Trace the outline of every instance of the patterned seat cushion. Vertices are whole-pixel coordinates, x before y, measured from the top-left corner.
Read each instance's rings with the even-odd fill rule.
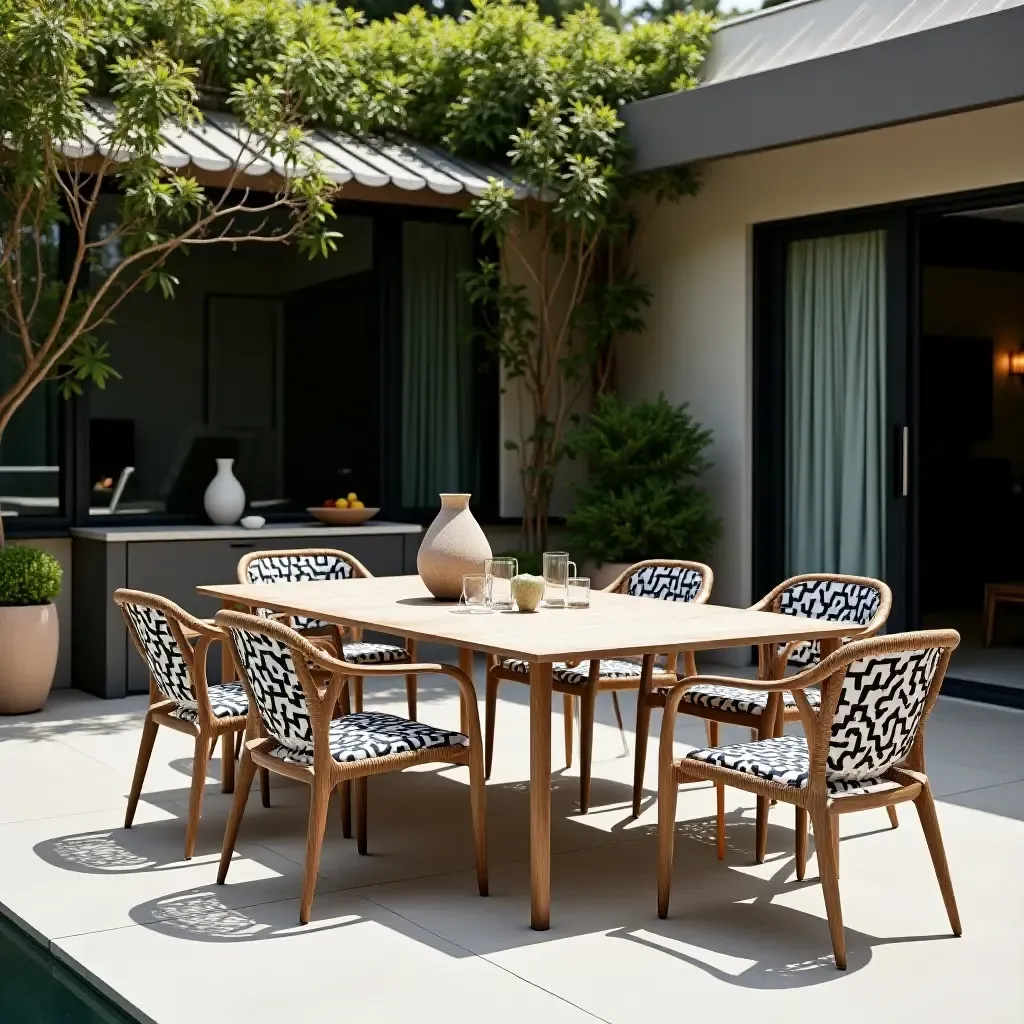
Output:
[[[605,679],[640,679],[642,667],[639,662],[616,659],[603,659],[600,663],[600,678]],[[590,661],[584,661],[571,667],[562,662],[553,663],[553,677],[555,681],[565,684],[582,686],[588,682],[590,670]],[[519,659],[506,659],[500,664],[505,670],[524,675],[529,675],[529,662]]]
[[[216,719],[237,716],[244,716],[248,714],[248,701],[243,684],[235,682],[208,685],[211,709]],[[198,710],[195,706],[182,705],[171,716],[187,722],[198,722]]]
[[[334,720],[330,723],[329,742],[332,757],[338,762],[351,762],[429,748],[454,746],[461,747],[468,746],[468,737],[460,733],[415,722],[390,714],[377,712],[364,712],[347,715]],[[313,764],[313,754],[281,746],[271,749],[271,755],[292,763]]]
[[[363,642],[344,643],[344,660],[351,663],[360,664],[379,664],[402,663],[411,661],[411,657],[408,651],[398,646],[386,644]]]
[[[716,684],[698,684],[685,691],[681,702],[736,714],[758,716],[763,714],[768,702],[769,693],[748,689],[742,687]],[[811,706],[816,707],[820,706],[820,693],[815,689],[805,689],[805,693]],[[783,691],[783,701],[786,708],[796,708],[796,702],[790,691]],[[667,688],[662,688],[660,692],[667,693]]]
[[[809,779],[809,753],[805,737],[784,736],[777,738],[722,747],[696,749],[687,754],[687,760],[695,760],[749,774],[768,781],[782,784],[795,789],[806,789]],[[827,776],[828,793],[833,797],[859,795],[897,788],[899,784],[880,777],[856,780]]]

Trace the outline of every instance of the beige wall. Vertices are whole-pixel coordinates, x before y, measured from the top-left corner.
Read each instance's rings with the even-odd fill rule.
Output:
[[[1017,104],[709,163],[703,170],[704,187],[698,196],[647,215],[640,241],[640,273],[655,293],[646,334],[625,342],[619,362],[620,390],[627,397],[651,396],[663,391],[672,401],[689,401],[693,412],[715,435],[710,485],[725,523],[724,537],[712,561],[716,574],[714,601],[741,604],[751,600],[751,488],[752,226],[758,223],[1024,181],[1024,104]]]
[[[927,267],[923,273],[922,304],[922,325],[924,335],[988,338],[993,340],[993,438],[978,444],[972,449],[975,457],[1010,459],[1014,478],[1019,481],[1024,475],[1024,387],[1008,373],[1009,353],[1024,349],[1024,273],[1002,272],[959,268]]]

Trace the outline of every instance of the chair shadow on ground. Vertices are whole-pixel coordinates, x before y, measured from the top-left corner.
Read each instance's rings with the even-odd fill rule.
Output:
[[[278,803],[268,811],[260,806],[258,793],[252,794],[235,856],[259,862],[263,854],[271,877],[214,883],[227,802],[211,779],[195,861],[181,861],[187,788],[143,795],[174,817],[117,828],[68,835],[38,843],[35,854],[62,869],[100,874],[132,874],[209,864],[210,884],[172,891],[138,904],[129,911],[132,921],[180,939],[213,943],[268,940],[342,929],[373,920],[456,957],[476,955],[600,932],[705,971],[725,983],[759,989],[802,987],[840,980],[844,975],[834,969],[825,918],[774,902],[775,897],[818,884],[813,859],[805,882],[793,881],[793,831],[772,820],[769,827],[768,861],[779,865],[769,878],[730,868],[753,862],[754,830],[751,811],[734,810],[727,815],[728,865],[714,860],[715,825],[713,815],[678,822],[673,915],[663,922],[654,915],[656,825],[629,823],[630,787],[607,779],[594,779],[594,804],[604,813],[621,805],[622,815],[595,837],[595,826],[577,812],[578,779],[558,771],[552,777],[552,839],[555,855],[555,925],[549,933],[527,929],[528,783],[516,781],[488,785],[492,899],[482,900],[474,893],[467,788],[443,767],[375,778],[371,787],[370,846],[383,874],[368,881],[358,873],[376,859],[357,855],[354,842],[329,831],[328,842],[349,845],[335,848],[308,926],[296,922],[302,857],[269,850],[261,841],[280,838],[282,826],[295,832],[293,851],[302,850],[306,798],[301,785],[278,787]],[[414,911],[392,910],[370,890],[391,883],[422,885],[427,896],[456,899],[471,941],[438,938]],[[560,855],[604,857],[616,866],[613,900],[605,869],[572,877],[573,900],[560,899]],[[430,846],[429,823],[451,819],[443,863],[427,864],[419,877],[407,870],[411,844]],[[869,964],[875,945],[940,938],[931,935],[885,940],[847,928],[850,974]],[[282,897],[281,863],[295,876],[294,898]],[[401,802],[388,798],[397,784],[414,790]],[[388,857],[406,864],[391,877]],[[185,757],[174,765],[188,775],[192,763]]]

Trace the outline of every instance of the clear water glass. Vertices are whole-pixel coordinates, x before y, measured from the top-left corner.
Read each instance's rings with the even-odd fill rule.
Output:
[[[571,609],[584,609],[590,607],[590,577],[571,576],[567,579],[566,590],[566,606]]]
[[[499,556],[490,558],[485,561],[485,575],[490,579],[490,593],[491,607],[496,611],[509,611],[514,610],[516,606],[512,596],[512,580],[518,573],[518,562],[516,558],[512,557]]]
[[[484,574],[471,574],[462,576],[463,589],[459,601],[459,608],[470,614],[482,614],[491,612],[490,589],[490,578]]]
[[[564,608],[566,601],[566,584],[569,576],[576,576],[577,570],[576,563],[569,559],[568,553],[563,551],[543,552],[543,577],[545,581],[544,603],[546,607],[559,608]]]

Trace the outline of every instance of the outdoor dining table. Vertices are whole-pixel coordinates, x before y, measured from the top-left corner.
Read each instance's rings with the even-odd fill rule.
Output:
[[[706,604],[696,605],[600,592],[593,593],[589,609],[543,608],[534,613],[504,612],[471,615],[453,603],[434,600],[417,575],[344,580],[199,586],[198,593],[221,600],[225,607],[265,608],[340,625],[459,647],[461,668],[472,678],[473,651],[526,661],[529,665],[530,695],[530,844],[531,924],[535,930],[547,930],[550,920],[551,741],[552,666],[556,662],[643,655],[645,681],[649,683],[655,653],[783,643],[804,639],[821,641],[822,654],[829,653],[852,628],[846,623]]]

